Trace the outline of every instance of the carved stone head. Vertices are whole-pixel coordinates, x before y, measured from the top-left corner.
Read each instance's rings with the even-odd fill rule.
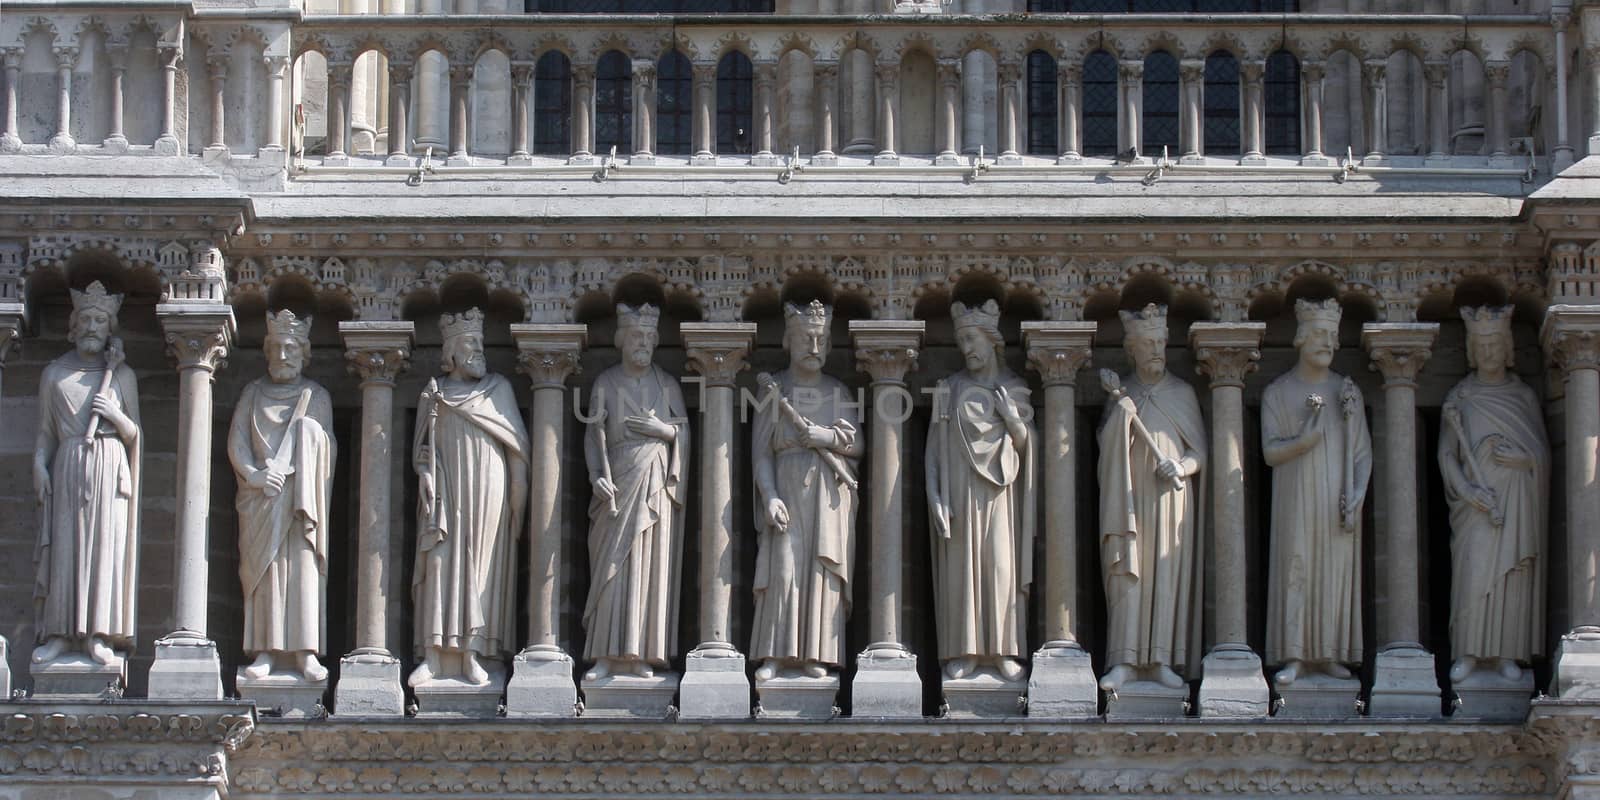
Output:
[[[1469,366],[1480,371],[1488,370],[1496,373],[1514,366],[1514,351],[1511,324],[1513,313],[1513,306],[1485,306],[1476,308],[1463,307],[1458,310],[1465,324],[1467,335],[1466,347]]]
[[[472,380],[481,379],[487,372],[486,360],[482,335],[484,316],[478,308],[472,308],[457,314],[442,314],[440,320],[440,326],[443,339],[441,370],[452,377]]]
[[[1141,379],[1158,378],[1165,372],[1165,353],[1169,335],[1166,306],[1152,303],[1137,311],[1119,311],[1124,329],[1124,348],[1132,360]]]
[[[73,309],[70,315],[68,337],[83,355],[96,355],[104,349],[109,339],[119,329],[118,314],[124,295],[108,293],[102,283],[95,281],[82,291],[71,290]]]
[[[963,355],[967,369],[971,372],[977,372],[999,365],[1003,356],[1004,340],[999,330],[1000,309],[996,301],[990,298],[980,306],[969,306],[961,302],[954,302],[951,307],[951,314],[955,329],[957,347]]]
[[[291,383],[299,379],[310,351],[310,341],[311,317],[297,318],[293,311],[286,309],[276,312],[266,311],[267,333],[263,344],[269,378],[276,383]]]
[[[1339,346],[1338,331],[1342,311],[1336,299],[1313,301],[1301,299],[1296,301],[1295,307],[1298,324],[1294,344],[1302,361],[1323,368],[1329,367]]]
[[[831,345],[830,332],[832,308],[814,299],[804,307],[789,303],[785,303],[785,345],[790,355],[791,368],[810,373],[820,372]]]
[[[626,364],[636,369],[641,369],[650,366],[659,340],[658,328],[660,312],[654,305],[646,303],[635,308],[621,303],[616,306],[617,322],[614,343]]]

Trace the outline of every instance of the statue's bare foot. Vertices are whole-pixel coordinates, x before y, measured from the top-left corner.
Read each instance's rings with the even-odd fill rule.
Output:
[[[946,675],[951,679],[959,679],[964,678],[972,673],[976,667],[976,659],[972,657],[961,657],[949,661],[946,666]]]
[[[488,672],[481,662],[480,657],[475,653],[468,652],[464,654],[463,677],[469,683],[475,686],[487,686],[490,680]]]
[[[300,671],[306,680],[312,682],[320,682],[326,680],[328,676],[328,669],[322,665],[314,653],[304,652],[300,659]]]
[[[1297,680],[1303,667],[1303,662],[1296,660],[1291,660],[1278,670],[1274,677],[1274,682],[1281,688],[1289,687]]]
[[[40,664],[56,660],[65,652],[68,644],[67,639],[63,637],[49,637],[45,643],[35,648],[31,657],[33,663]]]
[[[1344,665],[1334,661],[1329,661],[1324,666],[1324,672],[1331,677],[1336,679],[1345,680],[1352,679],[1354,676],[1350,669]]]
[[[827,669],[825,665],[820,662],[814,661],[807,661],[803,667],[803,671],[806,676],[812,678],[822,678],[827,676]]]
[[[418,665],[408,677],[408,685],[414,688],[434,680],[439,671],[439,658],[436,650],[430,648],[422,664]]]
[[[1118,664],[1108,671],[1099,682],[1099,686],[1103,691],[1112,693],[1117,692],[1122,685],[1134,679],[1135,671],[1131,664]]]
[[[769,681],[777,676],[779,668],[777,659],[770,658],[763,661],[761,666],[755,671],[755,680],[759,682]]]
[[[1185,683],[1182,677],[1175,672],[1170,666],[1163,664],[1159,664],[1156,670],[1156,680],[1163,686],[1170,689],[1178,689],[1183,687]]]
[[[1501,658],[1498,664],[1498,672],[1505,679],[1514,681],[1521,679],[1523,669],[1517,663],[1515,659],[1509,658]]]
[[[267,677],[271,673],[272,659],[271,653],[265,652],[261,652],[256,657],[252,663],[243,670],[246,677],[252,679],[259,679]]]
[[[596,661],[594,665],[584,676],[584,681],[595,681],[600,680],[610,675],[611,671],[610,659],[601,658]]]
[[[1020,659],[1009,657],[1002,657],[997,659],[996,666],[998,673],[1004,680],[1013,681],[1021,679],[1025,672],[1024,666]]]
[[[1449,671],[1449,678],[1452,683],[1457,683],[1466,679],[1476,669],[1476,658],[1469,656],[1462,656],[1454,661]]]
[[[654,669],[647,661],[640,659],[632,663],[632,671],[635,676],[642,678],[652,678],[654,675]]]
[[[101,665],[109,665],[115,663],[118,659],[116,651],[101,637],[95,636],[90,639],[88,652],[92,660]]]

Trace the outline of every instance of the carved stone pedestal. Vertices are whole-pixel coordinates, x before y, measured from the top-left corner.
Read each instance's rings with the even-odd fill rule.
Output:
[[[1182,718],[1187,714],[1185,708],[1189,695],[1189,686],[1170,688],[1154,681],[1138,680],[1125,683],[1113,694],[1108,692],[1106,700],[1106,717],[1107,721],[1160,720]]]
[[[506,712],[508,717],[529,718],[570,718],[577,715],[577,690],[573,677],[574,663],[570,656],[559,650],[542,651],[531,648],[520,653],[513,659],[512,676],[506,691]]]
[[[1357,705],[1361,686],[1358,678],[1340,679],[1318,673],[1302,676],[1287,688],[1276,688],[1280,703],[1275,713],[1276,718],[1311,720],[1346,719],[1359,716]]]
[[[377,716],[401,717],[405,714],[404,693],[401,687],[400,662],[391,656],[376,654],[350,654],[341,659],[339,679],[334,690],[334,715],[342,717]]]
[[[1451,687],[1457,698],[1450,720],[1468,722],[1521,722],[1527,719],[1534,690],[1534,677],[1531,670],[1524,668],[1516,680],[1507,679],[1494,670],[1477,670]]]
[[[1439,719],[1442,715],[1441,695],[1433,655],[1421,647],[1390,647],[1377,653],[1375,665],[1375,677],[1370,697],[1369,715],[1373,717]]]
[[[589,718],[630,718],[660,720],[671,716],[681,677],[677,672],[659,672],[648,678],[629,674],[611,675],[595,680],[586,679],[582,682],[583,702],[582,716]]]
[[[1199,715],[1210,718],[1259,718],[1269,716],[1271,700],[1260,657],[1248,649],[1225,649],[1217,648],[1208,654],[1203,661],[1203,674],[1199,692]]]
[[[71,654],[43,664],[30,664],[30,672],[33,682],[32,696],[36,698],[119,699],[126,682],[126,658],[120,658],[109,664],[101,664],[82,654]]]
[[[1053,646],[1048,644],[1034,653],[1028,687],[1027,715],[1031,718],[1044,719],[1087,719],[1099,716],[1099,692],[1090,655],[1076,644]]]
[[[944,678],[942,684],[946,707],[945,716],[953,719],[998,718],[1021,717],[1025,712],[1022,702],[1028,686],[1026,679],[1006,680],[989,668],[958,679]]]
[[[719,719],[748,718],[750,714],[750,683],[745,670],[745,656],[730,647],[725,650],[712,650],[697,648],[686,656],[686,669],[680,685],[680,719]]]
[[[417,701],[419,717],[443,717],[494,718],[499,716],[500,701],[506,689],[506,679],[504,667],[498,663],[489,662],[484,665],[489,674],[488,684],[481,686],[473,685],[457,678],[436,678],[413,688]]]
[[[155,644],[155,657],[148,676],[149,696],[154,699],[223,700],[220,662],[215,643],[203,638],[176,635],[160,639]]]
[[[1552,684],[1558,697],[1566,699],[1580,699],[1593,700],[1600,699],[1600,633],[1579,632],[1564,635],[1558,644],[1554,659],[1554,675]]]
[[[814,678],[798,674],[788,675],[782,674],[767,681],[758,681],[755,685],[759,700],[757,716],[763,718],[798,719],[831,719],[837,712],[836,700],[841,681],[837,673],[830,673],[824,677]]]
[[[923,700],[921,679],[917,672],[917,657],[905,649],[897,651],[880,649],[864,651],[857,656],[856,671],[851,684],[852,691],[851,716],[855,718],[890,718],[901,719],[922,717]]]
[[[239,696],[245,700],[253,701],[259,713],[265,716],[276,716],[284,718],[313,718],[322,716],[324,700],[328,686],[328,680],[310,681],[298,673],[290,672],[275,673],[262,678],[249,678],[241,667],[236,674],[236,685]]]

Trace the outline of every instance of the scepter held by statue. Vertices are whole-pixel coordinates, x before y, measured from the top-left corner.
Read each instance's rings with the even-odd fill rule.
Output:
[[[772,393],[776,399],[778,410],[797,428],[804,431],[812,425],[783,395],[779,383],[771,373],[762,372],[757,375],[757,382],[763,389]],[[858,483],[838,454],[826,449],[818,448],[819,455],[845,486],[852,490],[858,489]]]

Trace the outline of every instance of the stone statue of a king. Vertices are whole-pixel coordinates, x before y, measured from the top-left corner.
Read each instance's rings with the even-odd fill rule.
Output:
[[[301,375],[310,353],[311,318],[298,319],[292,310],[267,311],[264,347],[268,374],[245,386],[234,412],[228,436],[228,453],[239,484],[235,503],[239,520],[240,572],[244,602],[243,650],[255,660],[242,671],[247,678],[265,678],[276,669],[293,669],[311,683],[326,680],[328,671],[317,659],[326,649],[326,591],[330,499],[336,446],[332,434],[332,401],[327,389]]]
[[[585,680],[594,681],[614,673],[650,677],[675,655],[681,556],[684,533],[685,475],[690,466],[689,434],[684,400],[677,381],[652,361],[658,342],[659,309],[647,304],[636,308],[618,304],[615,343],[623,362],[602,372],[592,385],[588,427],[584,445],[587,467],[594,493],[589,509],[589,548],[591,580],[583,618],[587,637],[584,656],[594,663]]]
[[[957,344],[966,369],[940,381],[936,388],[925,461],[931,527],[938,654],[948,678],[963,679],[981,667],[992,667],[1007,681],[1019,680],[1024,673],[1025,631],[1036,525],[1034,489],[1037,445],[1026,383],[1003,365],[998,304],[991,299],[981,306],[951,305]]]
[[[1273,680],[1284,688],[1314,669],[1341,681],[1353,677],[1348,665],[1358,665],[1363,658],[1361,580],[1361,515],[1372,467],[1370,436],[1361,393],[1354,382],[1330,369],[1337,348],[1341,310],[1336,300],[1296,301],[1298,361],[1292,370],[1274,380],[1264,392],[1261,411],[1264,460],[1272,468],[1271,533],[1266,653],[1269,662],[1282,665]]]
[[[1180,688],[1184,682],[1177,670],[1187,670],[1200,648],[1198,623],[1201,606],[1201,484],[1198,476],[1206,461],[1205,425],[1194,389],[1166,371],[1167,307],[1151,304],[1141,311],[1121,312],[1125,348],[1136,369],[1125,382],[1108,370],[1102,376],[1110,395],[1099,439],[1100,546],[1108,615],[1106,664],[1110,667],[1099,683],[1109,693],[1131,680],[1152,679],[1171,689]]]
[[[111,294],[97,281],[82,291],[73,290],[68,336],[76,349],[52,361],[40,375],[40,420],[33,465],[34,490],[43,509],[35,556],[36,631],[39,643],[32,655],[33,664],[44,666],[63,658],[87,658],[106,667],[122,666],[135,637],[141,438],[137,385],[134,372],[126,365],[120,339],[116,335],[122,295]]]
[[[1455,653],[1449,679],[1458,684],[1478,669],[1493,670],[1508,681],[1521,679],[1521,666],[1543,651],[1545,563],[1543,540],[1546,531],[1551,454],[1546,437],[1541,406],[1533,390],[1509,371],[1513,361],[1510,307],[1461,308],[1467,331],[1467,355],[1474,372],[1459,382],[1445,398],[1438,457],[1450,510],[1452,566],[1450,637]]]
[[[486,660],[500,663],[515,644],[515,543],[524,518],[528,490],[529,440],[509,381],[487,371],[480,310],[441,315],[443,377],[431,379],[420,397],[412,464],[419,477],[418,537],[413,586],[415,643],[423,660],[407,679],[414,688],[437,679],[456,679],[475,686],[488,686],[491,678]]]
[[[790,369],[763,378],[765,406],[755,418],[752,445],[758,550],[754,582],[755,608],[751,656],[762,663],[755,674],[757,682],[772,680],[786,669],[797,669],[810,678],[820,678],[843,663],[845,629],[851,601],[858,462],[865,448],[852,395],[841,381],[821,372],[830,347],[831,308],[815,300],[804,307],[786,303],[784,344],[790,357]]]

